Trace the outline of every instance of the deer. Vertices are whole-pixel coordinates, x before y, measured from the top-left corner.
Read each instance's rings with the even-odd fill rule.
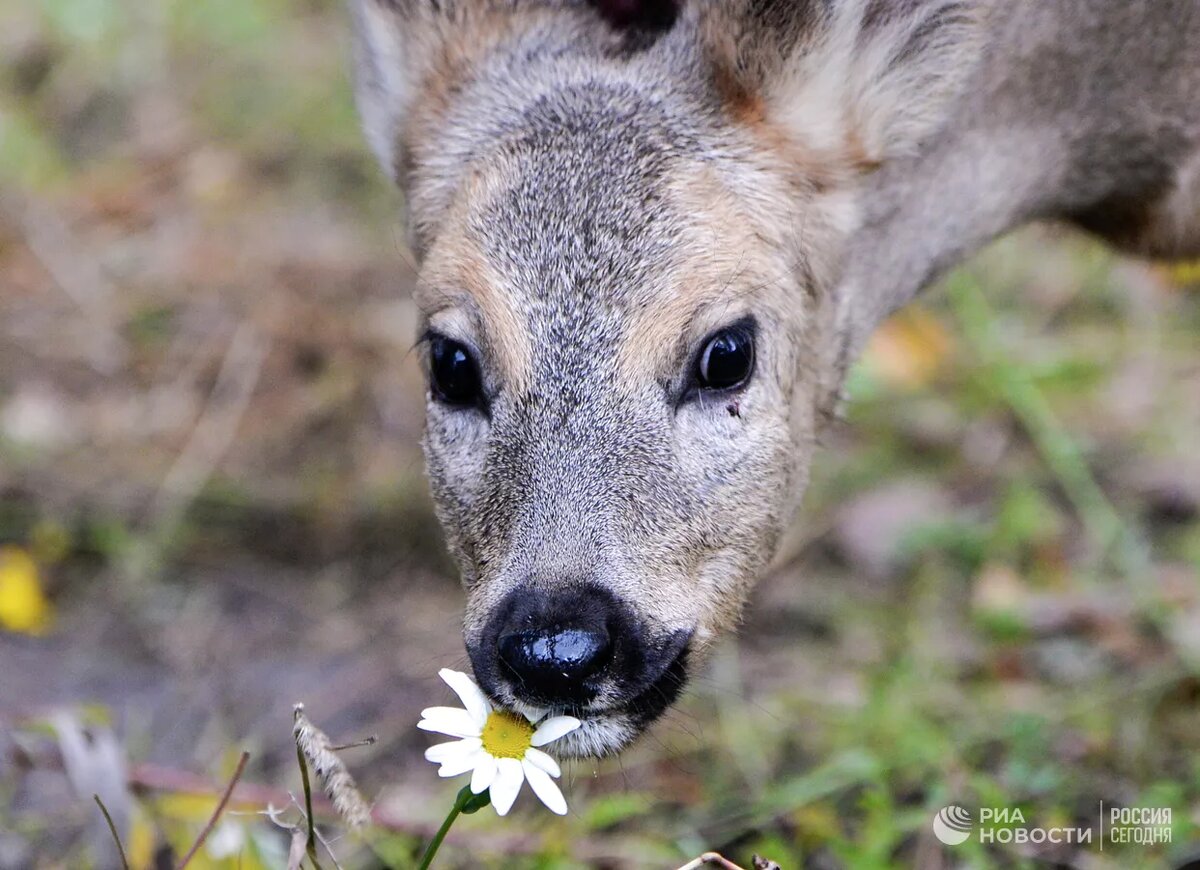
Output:
[[[466,593],[463,638],[476,680],[497,704],[532,715],[549,708],[578,717],[583,725],[564,740],[566,756],[597,757],[621,751],[676,701],[719,637],[731,631],[799,505],[822,434],[837,416],[848,370],[879,323],[988,242],[1030,221],[1066,222],[1132,255],[1174,259],[1200,255],[1200,2],[1179,0],[352,0],[356,103],[368,143],[402,196],[409,243],[419,268],[413,296],[420,315],[420,353],[428,379],[424,451],[435,508]]]

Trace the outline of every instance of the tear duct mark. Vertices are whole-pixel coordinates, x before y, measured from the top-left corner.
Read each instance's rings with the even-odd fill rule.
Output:
[[[618,29],[668,30],[674,23],[679,13],[682,0],[591,0],[592,4],[606,21]]]

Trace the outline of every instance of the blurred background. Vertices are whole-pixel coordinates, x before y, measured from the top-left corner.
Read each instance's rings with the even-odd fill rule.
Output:
[[[420,708],[450,699],[435,671],[466,663],[459,636],[461,596],[430,509],[418,444],[423,404],[399,202],[363,148],[349,93],[345,12],[335,0],[0,0],[0,868],[115,866],[115,849],[91,794],[103,795],[135,866],[171,866],[199,833],[243,749],[252,756],[232,806],[191,867],[283,867],[300,784],[291,732],[295,701],[338,743],[377,734],[377,742],[341,753],[383,823],[365,840],[319,820],[342,867],[408,866],[457,791],[420,758],[430,739],[414,727]],[[525,795],[507,820],[486,811],[458,823],[444,851],[445,867],[674,867],[712,847],[745,864],[758,851],[789,867],[1184,866],[1200,849],[1200,268],[1124,261],[1076,234],[1037,228],[1001,242],[882,329],[852,379],[845,420],[829,433],[801,517],[751,604],[740,637],[728,641],[679,707],[621,759],[569,765],[563,776],[571,814],[559,821]],[[1149,847],[939,845],[930,832],[931,814],[947,804],[1021,807],[1029,824],[1098,826],[1099,804],[1173,808],[1173,842]]]

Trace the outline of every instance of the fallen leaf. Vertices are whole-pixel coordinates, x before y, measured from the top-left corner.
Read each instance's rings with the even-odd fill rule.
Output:
[[[66,776],[78,800],[89,806],[93,796],[100,796],[123,843],[128,839],[134,803],[128,788],[127,765],[123,749],[111,729],[102,727],[85,727],[78,713],[64,711],[56,714],[49,721],[56,734]],[[98,866],[117,866],[117,848],[107,823],[102,814],[98,811],[89,814],[91,822],[88,839],[93,854],[99,856]]]
[[[52,608],[44,595],[35,561],[25,550],[13,547],[0,548],[0,628],[33,635],[40,635],[47,629],[52,617]]]
[[[877,330],[864,353],[864,362],[870,372],[881,380],[891,385],[910,389],[926,385],[935,377],[953,346],[952,338],[941,322],[929,311],[918,306],[911,306],[894,315]]]
[[[1192,260],[1164,266],[1169,282],[1178,287],[1200,286],[1200,260]]]

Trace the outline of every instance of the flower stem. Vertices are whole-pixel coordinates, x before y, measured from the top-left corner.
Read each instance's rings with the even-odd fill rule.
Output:
[[[453,805],[440,828],[434,836],[426,850],[419,866],[419,870],[428,870],[436,854],[449,830],[468,802],[474,796],[471,792],[469,786],[464,786],[457,795]]]

